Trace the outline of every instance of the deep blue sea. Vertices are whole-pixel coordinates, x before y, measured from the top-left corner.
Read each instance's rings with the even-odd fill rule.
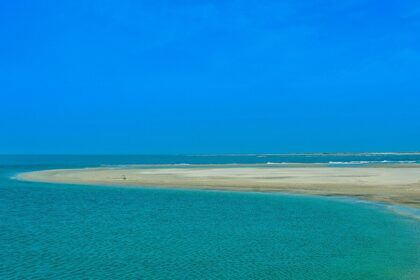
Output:
[[[420,220],[408,215],[401,215],[388,206],[347,199],[271,194],[211,191],[199,191],[144,188],[128,188],[36,183],[13,180],[15,173],[45,169],[137,164],[188,164],[241,163],[246,164],[321,163],[342,166],[352,165],[420,163],[420,154],[318,154],[314,155],[237,155],[161,156],[0,156],[0,279],[285,279],[327,279],[336,280],[359,279],[376,280],[420,279]]]

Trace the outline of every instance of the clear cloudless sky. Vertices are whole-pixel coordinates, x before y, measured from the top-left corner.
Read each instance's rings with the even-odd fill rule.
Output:
[[[420,151],[420,2],[416,0],[301,0],[235,0],[182,0],[94,0],[44,1],[0,0],[0,153],[42,154],[47,153],[109,154],[122,153],[257,153],[363,151]]]

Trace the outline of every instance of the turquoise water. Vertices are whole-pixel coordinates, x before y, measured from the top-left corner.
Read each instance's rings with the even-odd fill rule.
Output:
[[[146,188],[136,189],[87,186],[61,185],[22,182],[10,179],[17,172],[58,167],[90,166],[109,164],[139,163],[104,157],[95,162],[90,158],[46,157],[42,158],[2,157],[0,161],[0,279],[297,279],[420,279],[420,222],[415,219],[397,214],[380,205],[344,200],[303,196],[205,191],[170,190]]]
[[[271,164],[294,163],[321,163],[339,166],[377,164],[393,164],[420,163],[420,153],[405,153],[386,154],[376,153],[339,153],[337,154],[272,154],[250,155],[119,155],[109,156],[101,155],[79,156],[75,155],[67,156],[27,156],[23,155],[17,156],[12,156],[0,155],[0,166],[6,166],[42,168],[101,166],[114,165],[139,164]]]

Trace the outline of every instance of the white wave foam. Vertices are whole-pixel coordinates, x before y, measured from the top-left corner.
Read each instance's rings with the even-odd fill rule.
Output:
[[[327,163],[332,164],[339,165],[344,164],[342,165],[349,164],[365,164],[374,163],[371,161],[351,161],[345,162],[335,161],[331,161]]]
[[[365,164],[379,164],[383,163],[398,164],[410,164],[417,163],[417,161],[394,161],[385,160],[381,161],[346,161],[348,162],[332,161],[328,162],[328,164],[339,165],[343,165],[350,164],[348,165]]]

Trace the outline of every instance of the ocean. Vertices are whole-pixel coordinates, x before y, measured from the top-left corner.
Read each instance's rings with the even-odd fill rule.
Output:
[[[348,199],[282,194],[160,189],[145,186],[141,188],[127,188],[37,183],[19,181],[12,178],[19,172],[59,168],[74,168],[139,164],[274,164],[301,163],[340,166],[420,163],[420,154],[373,154],[306,154],[284,155],[219,155],[69,156],[0,156],[0,279],[294,279],[332,279],[336,280],[365,279],[373,280],[420,279],[420,220],[412,215],[403,215],[385,205]]]

